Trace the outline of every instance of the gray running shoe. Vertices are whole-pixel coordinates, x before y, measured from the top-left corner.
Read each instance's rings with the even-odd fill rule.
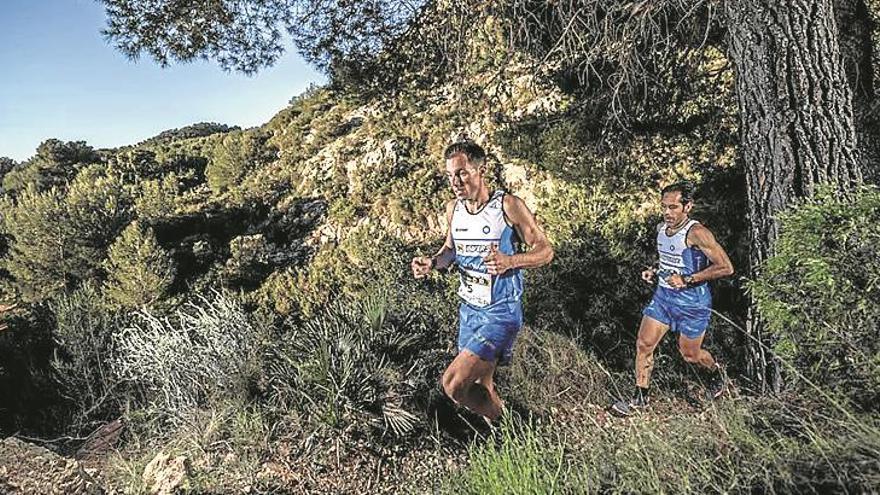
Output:
[[[641,393],[637,392],[632,398],[626,400],[622,399],[615,402],[611,407],[611,412],[617,416],[628,417],[647,408],[649,404],[647,397]]]

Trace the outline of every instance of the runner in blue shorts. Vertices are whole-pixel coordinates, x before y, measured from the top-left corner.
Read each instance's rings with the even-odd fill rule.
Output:
[[[515,339],[522,325],[521,297],[523,292],[522,269],[544,265],[552,260],[553,250],[530,210],[520,198],[502,191],[491,191],[484,180],[486,157],[484,150],[473,141],[463,138],[448,146],[444,154],[446,174],[456,198],[448,202],[446,212],[449,227],[445,244],[433,257],[415,257],[410,265],[416,278],[426,277],[431,270],[442,269],[456,265],[460,279],[458,294],[461,300],[459,314],[458,354],[443,374],[441,384],[444,393],[455,402],[490,420],[496,420],[501,413],[502,403],[495,390],[493,379],[496,367],[510,362]],[[518,252],[522,242],[532,248],[527,252]]]
[[[650,377],[653,369],[653,352],[666,332],[670,330],[679,334],[679,350],[686,361],[697,365],[709,375],[709,395],[714,399],[723,393],[725,385],[722,370],[709,352],[701,347],[710,320],[711,310],[711,296],[708,281],[730,276],[733,272],[733,266],[727,254],[707,228],[688,217],[693,205],[693,186],[689,183],[676,183],[663,189],[660,200],[665,221],[657,226],[658,266],[642,271],[642,280],[652,284],[656,277],[658,285],[651,301],[644,309],[636,345],[636,389],[632,398],[618,401],[612,405],[612,412],[625,416],[647,406]]]

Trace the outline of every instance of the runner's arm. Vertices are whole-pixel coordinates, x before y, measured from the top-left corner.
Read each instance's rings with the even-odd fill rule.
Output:
[[[545,234],[538,224],[533,214],[522,199],[512,194],[505,194],[504,199],[504,212],[510,222],[516,230],[523,242],[531,248],[528,252],[511,255],[511,268],[533,268],[548,264],[554,258],[554,251]]]
[[[698,248],[707,256],[711,263],[708,267],[691,275],[691,283],[694,284],[719,279],[732,275],[734,271],[732,263],[723,247],[719,244],[709,229],[699,223],[692,227],[687,236],[687,240],[689,244]]]
[[[447,236],[444,244],[436,254],[431,258],[433,261],[433,269],[444,269],[450,266],[455,261],[455,252],[454,243],[452,237],[452,218],[456,201],[457,200],[451,200],[446,204],[447,226]]]

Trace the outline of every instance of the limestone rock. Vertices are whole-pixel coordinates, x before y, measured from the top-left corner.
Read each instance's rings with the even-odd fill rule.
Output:
[[[188,459],[184,456],[178,456],[173,458],[168,454],[160,452],[147,465],[142,476],[143,481],[149,492],[154,495],[171,495],[187,489],[189,483],[190,471]]]
[[[0,442],[0,493],[9,494],[33,494],[37,495],[58,494],[72,495],[89,494],[103,494],[104,490],[98,484],[82,467],[76,460],[63,457],[39,446],[28,443],[13,437],[9,437]]]

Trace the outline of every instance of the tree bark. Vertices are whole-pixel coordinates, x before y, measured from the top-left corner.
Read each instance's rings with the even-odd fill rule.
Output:
[[[841,191],[847,191],[861,181],[851,92],[842,60],[832,0],[726,0],[725,5],[729,55],[736,69],[736,89],[740,118],[740,154],[746,169],[749,207],[751,276],[757,276],[764,261],[773,254],[773,247],[778,235],[778,214],[794,200],[812,195],[820,184],[829,184]],[[750,344],[748,371],[762,386],[777,389],[781,386],[780,371],[761,344]],[[756,341],[768,344],[760,315],[751,307],[747,330]]]
[[[864,0],[834,0],[835,17],[839,30],[839,41],[844,68],[852,93],[853,108],[861,170],[866,179],[876,183],[880,182],[880,171],[877,166],[880,162],[880,103],[876,99],[876,76],[873,65],[874,53],[874,46],[872,37],[875,25],[869,9]]]

